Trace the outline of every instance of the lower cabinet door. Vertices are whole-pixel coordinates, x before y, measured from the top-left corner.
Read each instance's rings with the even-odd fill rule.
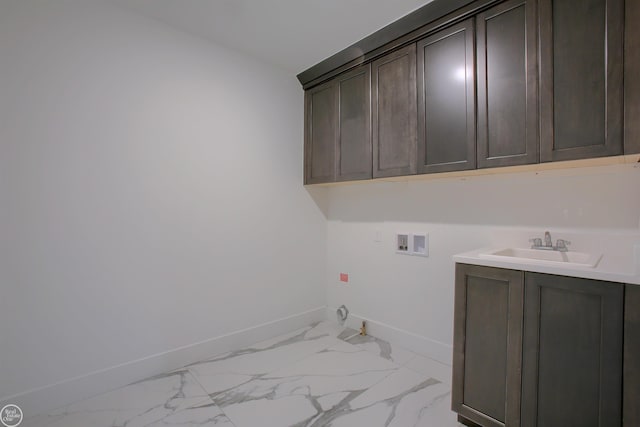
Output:
[[[624,289],[622,284],[602,282],[592,280],[532,273],[527,273],[525,281],[525,314],[524,319],[521,427],[621,427],[623,310]]]
[[[635,427],[640,426],[640,286],[636,285],[626,285],[625,297],[624,354],[623,397],[623,427]]]
[[[502,426],[519,427],[521,385],[521,367],[524,272],[518,271],[460,264],[456,264],[452,403],[452,409],[466,419],[485,427]]]

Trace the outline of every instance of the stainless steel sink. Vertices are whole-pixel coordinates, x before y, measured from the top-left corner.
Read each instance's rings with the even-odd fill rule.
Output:
[[[548,265],[553,266],[576,267],[587,267],[592,268],[596,267],[603,254],[594,254],[577,252],[571,251],[563,252],[551,250],[544,250],[521,248],[507,248],[479,254],[481,258],[493,259],[523,264]]]

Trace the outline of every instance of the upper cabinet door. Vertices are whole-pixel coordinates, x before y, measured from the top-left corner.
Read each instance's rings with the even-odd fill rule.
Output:
[[[625,22],[627,23],[625,30],[625,49],[624,54],[625,68],[624,66],[625,78],[624,84],[625,90],[625,154],[640,153],[640,44],[640,5],[640,1],[636,0],[628,0],[625,2],[626,8]]]
[[[371,105],[370,98],[371,82],[370,63],[338,77],[337,87],[339,96],[338,123],[339,128],[337,146],[337,155],[336,180],[340,181],[364,179],[370,179],[372,175],[371,134]]]
[[[623,50],[624,0],[540,0],[540,31],[541,161],[567,160],[621,154],[623,150],[622,135],[623,101]]]
[[[305,92],[305,172],[305,184],[325,183],[335,181],[336,150],[335,150],[338,126],[337,117],[338,100],[335,82],[332,81]]]
[[[305,184],[311,184],[372,178],[371,141],[371,129],[370,74],[371,66],[367,64],[337,77],[329,82],[309,90],[305,94]]]
[[[416,157],[415,155],[417,135],[416,114],[416,56],[415,45],[410,45],[387,55],[373,62],[372,66],[373,144],[373,177],[381,177],[416,174]]]
[[[538,101],[536,15],[536,0],[510,0],[486,11],[477,16],[477,79],[478,101],[478,133],[477,137],[478,157],[478,168],[538,163]]]
[[[475,113],[473,20],[471,19],[429,36],[417,44],[418,58],[418,173],[428,173],[474,169],[476,165],[476,134]]]

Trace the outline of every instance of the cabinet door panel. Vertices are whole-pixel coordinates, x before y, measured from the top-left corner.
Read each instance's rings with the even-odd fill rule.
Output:
[[[541,80],[541,161],[565,160],[622,154],[622,123],[623,105],[622,82],[624,7],[624,0],[540,0]]]
[[[619,284],[600,282],[591,280],[532,273],[527,273],[525,289],[524,352],[523,363],[522,426],[553,427],[579,426],[584,427],[621,426],[621,403],[623,286]]]
[[[452,392],[452,409],[467,419],[485,426],[519,426],[522,319],[523,307],[523,273],[518,271],[456,264],[453,379]]]
[[[336,160],[335,143],[337,135],[337,96],[335,82],[331,82],[310,90],[305,93],[305,123],[306,127],[305,136],[305,183],[309,184],[330,182],[335,181],[335,164]]]
[[[341,181],[372,178],[371,137],[370,70],[370,65],[366,65],[338,78],[339,104],[339,133],[337,159],[337,180]]]
[[[372,66],[373,125],[373,177],[379,177],[416,174],[416,169],[416,76],[416,60],[415,45],[411,45],[383,57],[375,61]]]
[[[428,173],[472,169],[476,167],[475,155],[475,98],[474,79],[473,20],[469,20],[441,31],[417,43],[418,55],[418,119],[419,123],[418,166],[420,173]]]
[[[625,131],[625,154],[640,153],[640,43],[640,5],[640,0],[627,0],[625,3],[626,10],[625,17],[625,43],[624,58],[625,64],[624,68],[625,112],[625,119],[624,123]]]
[[[477,16],[477,71],[478,93],[478,167],[489,167],[535,163],[538,159],[537,66],[536,21],[536,1],[511,0],[501,4]]]
[[[624,347],[624,371],[623,380],[624,384],[623,393],[623,427],[631,427],[640,426],[640,312],[640,286],[634,285],[626,285],[625,304]]]

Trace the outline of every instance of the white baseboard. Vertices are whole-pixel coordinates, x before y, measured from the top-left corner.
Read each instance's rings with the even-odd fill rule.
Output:
[[[345,325],[359,331],[362,321],[366,322],[367,333],[374,337],[379,338],[405,348],[409,350],[435,360],[448,366],[452,366],[452,345],[440,342],[421,335],[392,326],[354,313],[350,313]],[[327,308],[327,319],[336,322],[336,308]]]
[[[307,326],[312,323],[326,319],[326,306],[310,310],[199,342],[80,376],[0,399],[0,408],[10,403],[19,405],[26,417],[44,413],[67,405],[126,385],[156,375],[174,370],[195,362],[206,359],[225,352],[237,350],[249,345]]]

